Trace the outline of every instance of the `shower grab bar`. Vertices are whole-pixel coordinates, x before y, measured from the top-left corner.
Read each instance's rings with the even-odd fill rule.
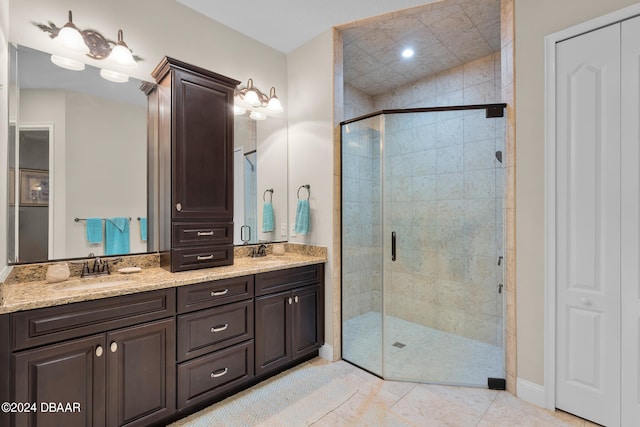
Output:
[[[392,255],[392,261],[396,261],[396,233],[394,230],[392,233],[392,239],[391,243],[392,247],[392,252],[391,257]]]

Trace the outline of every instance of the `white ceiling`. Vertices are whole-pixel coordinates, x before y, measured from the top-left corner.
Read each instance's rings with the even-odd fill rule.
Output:
[[[284,53],[289,53],[330,28],[362,19],[429,3],[435,0],[266,0],[261,1],[249,0],[217,1],[205,0],[175,0],[212,19]]]

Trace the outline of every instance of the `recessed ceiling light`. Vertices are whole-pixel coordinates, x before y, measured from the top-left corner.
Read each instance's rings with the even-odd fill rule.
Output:
[[[402,56],[405,58],[410,58],[414,56],[414,50],[411,48],[407,48],[402,51]]]

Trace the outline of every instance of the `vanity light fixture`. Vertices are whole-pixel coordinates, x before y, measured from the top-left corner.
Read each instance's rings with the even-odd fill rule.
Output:
[[[254,116],[259,118],[254,118],[250,113],[250,117],[256,120],[263,120],[267,118],[265,112],[253,110],[251,107],[256,108],[264,108],[267,112],[279,113],[284,111],[281,103],[276,95],[275,87],[272,87],[268,96],[253,85],[253,79],[249,78],[246,87],[239,87],[235,89],[234,95],[245,104],[250,111],[260,113]],[[245,114],[234,108],[234,113],[238,111],[237,115]],[[238,108],[244,108],[243,106]]]
[[[254,111],[252,111],[249,116],[252,119],[258,121],[262,120],[266,120],[267,118],[266,114],[260,112]]]
[[[90,50],[85,41],[79,29],[72,23],[72,11],[68,11],[68,22],[59,30],[57,35],[54,39],[58,44],[77,53],[84,54],[88,54]]]
[[[246,109],[242,107],[234,105],[234,115],[238,115],[238,116],[246,114]]]
[[[81,30],[72,22],[72,11],[68,11],[69,21],[61,29],[49,21],[47,24],[33,23],[44,32],[49,33],[50,37],[58,44],[74,53],[86,54],[90,58],[97,60],[102,60],[107,59],[115,65],[126,68],[132,68],[137,66],[137,61],[141,61],[142,58],[133,54],[123,39],[123,31],[119,30],[117,36],[117,41],[109,40],[98,31],[89,29]]]

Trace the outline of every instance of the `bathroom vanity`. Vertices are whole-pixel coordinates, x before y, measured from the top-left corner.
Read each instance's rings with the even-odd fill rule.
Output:
[[[105,282],[105,288],[81,292],[74,291],[75,283],[50,285],[35,283],[6,285],[0,321],[0,361],[5,381],[1,386],[0,400],[23,405],[20,412],[0,414],[0,424],[16,426],[45,425],[143,426],[166,423],[191,413],[316,355],[323,342],[324,305],[323,292],[325,257],[286,255],[282,257],[269,256],[265,259],[238,258],[234,266],[172,274],[159,267],[145,270],[127,284],[126,280]],[[46,411],[49,402],[71,405],[68,411]],[[25,310],[30,291],[37,305],[54,305]],[[22,286],[21,297],[12,296]],[[59,289],[59,295],[43,288]],[[73,404],[78,404],[80,411],[73,411]]]

